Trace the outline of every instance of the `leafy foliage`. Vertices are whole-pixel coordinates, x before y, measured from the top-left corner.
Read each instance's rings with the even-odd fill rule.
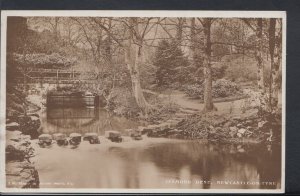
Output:
[[[255,59],[248,56],[242,55],[231,55],[227,56],[224,56],[221,61],[220,64],[229,65],[227,69],[226,68],[225,77],[230,80],[238,82],[241,81],[252,81],[256,80],[257,76],[257,67]]]
[[[64,68],[69,67],[75,63],[76,59],[75,58],[71,58],[65,57],[57,53],[48,54],[40,53],[27,54],[25,55],[13,53],[9,58],[12,62],[10,63],[16,63],[17,65],[24,66],[33,66],[39,68]]]
[[[110,94],[109,100],[108,98],[107,109],[108,109],[118,115],[129,117],[136,117],[140,111],[140,110],[137,105],[133,96],[132,97],[131,89],[125,88],[113,88]]]
[[[218,80],[213,82],[212,87],[212,94],[213,98],[223,98],[236,95],[239,94],[241,94],[241,90],[239,86],[235,83],[227,80],[225,79],[220,79]],[[192,97],[197,98],[203,99],[204,93],[204,85],[202,84],[193,84],[191,85],[186,85],[185,87],[185,91],[188,95]]]

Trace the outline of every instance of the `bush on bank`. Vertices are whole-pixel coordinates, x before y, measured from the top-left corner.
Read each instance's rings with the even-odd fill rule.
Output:
[[[239,85],[235,83],[225,79],[220,79],[216,81],[213,81],[212,88],[212,97],[215,98],[223,98],[231,96],[241,95],[242,93],[242,91]],[[204,83],[200,84],[184,85],[184,90],[190,97],[195,98],[203,99],[204,93]]]

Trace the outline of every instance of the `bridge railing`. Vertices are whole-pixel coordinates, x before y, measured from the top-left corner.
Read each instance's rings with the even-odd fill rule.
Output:
[[[15,78],[17,83],[65,83],[69,84],[76,83],[96,83],[98,79],[98,75],[100,75],[95,72],[89,71],[88,72],[84,71],[79,71],[72,69],[47,69],[37,68],[33,68],[29,70],[28,70],[25,76],[21,74],[23,73],[16,74]],[[108,73],[106,73],[99,73],[104,75]]]

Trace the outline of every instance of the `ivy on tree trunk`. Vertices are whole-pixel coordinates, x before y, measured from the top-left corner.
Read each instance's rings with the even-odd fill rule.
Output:
[[[140,64],[141,60],[142,44],[142,38],[139,36],[134,34],[133,32],[138,33],[138,23],[137,18],[130,18],[129,21],[129,26],[133,28],[129,28],[129,34],[130,38],[126,47],[125,51],[125,55],[126,63],[130,72],[132,87],[133,95],[139,108],[140,108],[145,115],[149,112],[149,105],[146,100],[143,94],[141,86],[140,77]],[[133,39],[135,39],[135,43],[133,43]]]
[[[211,31],[212,19],[208,18],[204,19],[203,18],[202,26],[203,24],[204,36],[204,63],[203,61],[204,67],[204,81],[205,85],[204,92],[204,107],[203,111],[208,112],[206,111],[211,111],[215,109],[212,99],[212,79],[211,60],[211,51],[212,53],[211,44]]]

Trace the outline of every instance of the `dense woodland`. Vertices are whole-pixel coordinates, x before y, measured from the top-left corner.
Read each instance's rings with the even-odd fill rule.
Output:
[[[258,111],[262,113],[275,113],[280,110],[279,101],[281,93],[282,20],[274,18],[267,19],[257,18],[163,18],[111,18],[89,17],[11,17],[8,21],[8,42],[7,47],[8,83],[13,83],[16,76],[16,70],[23,76],[30,75],[30,68],[45,68],[74,69],[83,72],[93,72],[98,80],[97,85],[88,86],[80,83],[77,88],[83,88],[102,95],[106,100],[109,107],[114,108],[122,106],[131,112],[144,116],[154,114],[163,107],[153,100],[153,95],[173,89],[185,92],[188,96],[201,100],[204,104],[203,113],[218,110],[213,101],[218,98],[237,97],[243,94],[242,87],[248,85],[256,94]],[[26,95],[26,90],[22,90]]]
[[[104,73],[109,73],[111,77],[120,77],[124,72],[128,72],[130,76],[133,94],[139,107],[145,112],[149,106],[144,97],[141,89],[150,87],[140,85],[144,82],[146,86],[153,84],[170,87],[175,83],[186,84],[205,83],[204,99],[207,111],[213,110],[212,95],[212,81],[226,76],[231,80],[256,80],[257,86],[263,96],[269,97],[268,104],[270,108],[277,105],[278,93],[280,87],[281,39],[282,22],[278,19],[238,19],[196,18],[62,18],[36,17],[27,19],[27,24],[23,24],[23,28],[17,27],[20,35],[17,39],[13,36],[12,44],[8,44],[8,50],[13,59],[23,66],[58,67],[69,67],[73,65],[79,67],[85,67],[96,71],[99,76]],[[235,64],[245,64],[243,68],[234,70],[230,65]],[[17,48],[13,48],[18,42],[22,43]],[[255,62],[256,68],[251,67]],[[145,82],[144,75],[148,76]],[[16,30],[12,27],[12,31]],[[253,73],[255,69],[257,73]]]

